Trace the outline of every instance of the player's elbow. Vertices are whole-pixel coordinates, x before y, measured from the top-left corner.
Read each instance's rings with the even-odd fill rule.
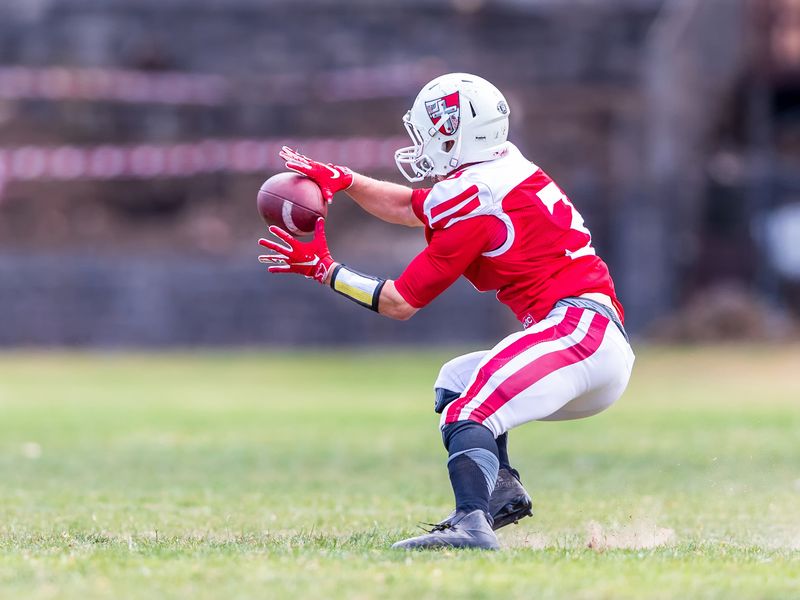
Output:
[[[418,309],[405,302],[400,303],[395,303],[385,309],[381,308],[381,313],[388,317],[396,320],[405,321],[410,319],[418,310]]]
[[[398,320],[407,321],[417,313],[418,309],[408,304],[406,304],[399,309],[396,318]]]
[[[382,290],[379,302],[379,313],[385,316],[397,320],[409,320],[419,309],[410,304],[397,290],[393,281],[387,281]]]

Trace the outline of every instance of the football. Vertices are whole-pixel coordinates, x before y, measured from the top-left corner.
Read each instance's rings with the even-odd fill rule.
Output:
[[[271,177],[262,184],[257,197],[257,208],[264,221],[269,225],[276,225],[296,236],[305,236],[313,234],[316,220],[327,215],[327,205],[317,184],[307,177],[291,172],[284,172]]]

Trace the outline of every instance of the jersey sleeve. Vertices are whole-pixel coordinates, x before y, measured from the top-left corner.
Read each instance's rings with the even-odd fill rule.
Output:
[[[432,231],[429,246],[414,258],[403,273],[395,282],[395,287],[400,295],[413,307],[421,308],[429,303],[451,285],[483,253],[491,250],[503,243],[506,232],[505,226],[496,218],[491,216],[481,216],[457,223],[446,229]]]
[[[425,218],[423,207],[424,203],[431,191],[431,188],[426,188],[424,189],[416,189],[412,190],[411,203],[412,210],[418,219],[427,226],[428,224]]]
[[[422,222],[428,227],[434,230],[444,230],[459,222],[480,216],[496,214],[501,211],[499,204],[495,202],[490,189],[482,180],[467,173],[462,176],[443,180],[435,184],[425,196],[421,204]]]

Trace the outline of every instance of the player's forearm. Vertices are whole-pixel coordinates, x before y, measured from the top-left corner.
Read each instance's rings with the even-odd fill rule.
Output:
[[[398,293],[392,280],[384,280],[359,273],[334,262],[324,282],[335,291],[360,305],[371,309],[386,317],[398,320],[408,320],[419,310],[412,306]]]
[[[394,281],[387,280],[381,291],[378,310],[380,314],[396,320],[408,320],[419,310],[412,306],[397,292]]]
[[[414,213],[411,206],[411,199],[412,189],[406,186],[384,181],[377,180],[360,174],[354,174],[353,183],[345,192],[366,211],[386,222],[414,227],[423,225]]]

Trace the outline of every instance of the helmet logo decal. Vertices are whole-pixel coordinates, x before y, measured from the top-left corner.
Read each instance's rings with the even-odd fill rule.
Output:
[[[435,127],[442,133],[446,135],[453,135],[458,129],[460,122],[460,103],[459,92],[456,91],[443,97],[425,102],[425,106],[428,114]]]

